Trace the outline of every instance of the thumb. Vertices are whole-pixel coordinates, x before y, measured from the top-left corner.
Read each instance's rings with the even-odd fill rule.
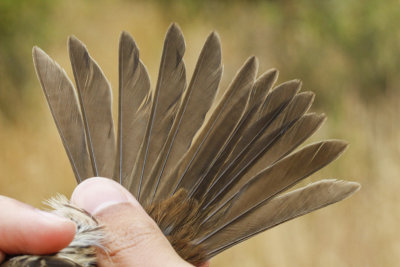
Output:
[[[98,266],[174,266],[189,267],[191,265],[180,258],[156,224],[148,215],[138,202],[127,190],[117,183],[109,179],[103,178],[92,178],[84,181],[75,189],[71,198],[72,203],[94,215],[105,228],[106,234],[106,242],[107,254],[101,252],[98,259]]]

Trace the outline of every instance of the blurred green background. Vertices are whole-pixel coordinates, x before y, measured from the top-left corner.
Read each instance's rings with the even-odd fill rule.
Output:
[[[311,141],[327,138],[346,139],[350,144],[348,151],[336,162],[310,178],[308,182],[323,178],[337,178],[362,182],[363,189],[350,199],[272,229],[221,254],[211,261],[213,266],[397,266],[400,261],[400,235],[397,228],[400,221],[400,129],[398,116],[400,109],[400,3],[394,0],[340,1],[329,0],[323,1],[245,1],[179,0],[172,3],[166,0],[140,1],[120,0],[116,1],[0,0],[0,150],[0,194],[10,196],[37,206],[42,206],[41,201],[59,192],[69,195],[76,185],[60,140],[32,66],[31,50],[34,45],[40,46],[71,74],[66,47],[67,36],[73,34],[84,42],[111,82],[116,96],[118,39],[122,29],[131,32],[140,48],[142,60],[147,65],[154,85],[165,32],[171,22],[177,22],[184,32],[187,46],[185,59],[187,67],[187,74],[191,74],[202,45],[210,31],[217,30],[222,40],[224,68],[223,84],[227,83],[248,56],[255,55],[260,59],[260,72],[273,67],[280,69],[279,83],[296,77],[302,80],[304,89],[318,93],[312,111],[327,113],[328,120]]]

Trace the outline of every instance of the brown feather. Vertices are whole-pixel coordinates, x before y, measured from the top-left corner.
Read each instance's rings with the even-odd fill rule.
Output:
[[[284,192],[334,160],[343,152],[347,145],[342,141],[324,141],[306,146],[292,153],[297,148],[321,126],[326,115],[306,114],[314,99],[313,92],[299,92],[302,83],[297,80],[285,82],[271,90],[279,73],[273,69],[256,78],[258,63],[254,57],[247,60],[219,100],[214,99],[221,77],[221,48],[218,36],[214,33],[210,34],[199,57],[192,79],[187,88],[183,56],[185,49],[184,38],[178,26],[174,24],[169,28],[165,39],[158,80],[155,88],[151,92],[149,79],[146,69],[139,58],[139,51],[133,39],[126,33],[122,33],[120,41],[119,68],[119,112],[117,146],[116,154],[111,109],[111,93],[107,80],[82,43],[72,36],[69,43],[71,60],[80,98],[79,104],[73,86],[61,68],[38,48],[34,48],[34,58],[36,70],[78,181],[92,175],[112,175],[115,160],[114,179],[119,181],[135,195],[148,213],[153,218],[180,256],[191,263],[198,265],[226,249],[278,224],[344,199],[359,189],[359,184],[353,183],[324,180],[288,193]],[[52,264],[52,258],[45,256],[25,256],[31,260]],[[81,250],[71,246],[66,250],[78,258],[86,257]],[[89,242],[88,246],[79,246],[92,249],[95,244]],[[70,264],[62,259],[60,264]]]
[[[221,59],[221,48],[219,38],[217,34],[211,33],[205,43],[198,60],[193,76],[187,89],[183,97],[178,113],[162,151],[153,169],[153,172],[149,183],[155,183],[152,185],[148,185],[148,189],[147,194],[151,194],[153,199],[158,187],[172,186],[169,180],[164,177],[171,173],[174,165],[189,147],[195,134],[201,126],[204,121],[205,116],[210,107],[213,102],[221,77],[222,72]],[[157,198],[162,199],[166,197],[162,195]],[[167,183],[167,185],[162,184]]]
[[[139,58],[139,51],[132,37],[128,33],[124,32],[120,36],[119,53],[119,93],[118,126],[117,154],[115,167],[114,178],[119,182],[126,186],[132,183],[132,178],[131,174],[144,138],[150,114],[151,100],[150,82],[146,68]]]
[[[288,156],[262,171],[245,184],[243,188],[235,194],[234,204],[229,212],[229,219],[234,219],[242,215],[261,203],[262,203],[279,193],[286,190],[318,170],[330,163],[342,154],[348,144],[341,141],[332,140],[330,141],[324,141],[309,145],[297,152]]]
[[[173,179],[176,181],[175,186],[170,194],[171,195],[181,187],[189,189],[198,182],[196,178],[200,176],[215,158],[218,152],[214,150],[226,142],[226,139],[230,136],[242,114],[249,94],[253,84],[258,65],[255,58],[249,58],[238,73],[208,120],[200,130],[199,134],[195,138],[191,146],[177,165],[175,170],[168,179]]]
[[[332,180],[322,180],[272,199],[272,200],[255,209],[239,220],[235,221],[219,232],[200,244],[207,250],[206,257],[208,259],[238,243],[242,242],[255,235],[287,221],[340,201],[348,197],[360,189],[360,185],[357,183]]]
[[[238,184],[242,185],[248,181],[251,177],[244,175],[261,157],[265,153],[284,135],[309,108],[313,100],[313,94],[307,93],[300,93],[294,97],[290,104],[276,116],[271,119],[267,116],[265,117],[269,120],[266,124],[264,119],[259,119],[263,123],[259,126],[258,120],[255,124],[257,131],[250,127],[248,132],[244,134],[236,149],[232,153],[232,158],[228,159],[225,168],[220,168],[215,181],[208,190],[204,200],[203,201],[207,206],[218,201],[222,201],[232,195],[232,187]],[[270,157],[274,158],[274,154]],[[264,164],[264,168],[268,166]]]
[[[167,138],[176,115],[181,95],[186,86],[186,77],[185,66],[183,60],[183,55],[185,51],[185,45],[183,36],[180,29],[176,24],[172,24],[168,30],[164,44],[163,52],[162,56],[157,84],[154,93],[150,117],[146,132],[144,141],[135,167],[132,175],[137,178],[131,180],[135,183],[129,185],[130,192],[137,192],[137,198],[147,202],[150,196],[148,195],[141,195],[142,187],[146,184],[142,181],[149,178],[151,168],[158,156]],[[151,181],[147,183],[153,184]]]
[[[99,176],[112,178],[114,165],[115,153],[115,141],[114,126],[111,107],[112,98],[110,85],[99,66],[90,56],[84,44],[76,38],[72,36],[69,40],[68,44],[71,63],[77,87],[81,110],[84,122],[89,154],[91,159],[94,176]]]
[[[76,93],[72,83],[62,68],[44,52],[39,47],[33,47],[33,57],[35,69],[45,95],[46,99],[55,122],[72,167],[77,182],[80,182],[89,177],[93,176],[89,155],[87,150],[87,146],[82,116],[80,110]]]

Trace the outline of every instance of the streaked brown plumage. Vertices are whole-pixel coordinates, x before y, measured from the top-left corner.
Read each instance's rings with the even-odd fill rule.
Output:
[[[245,62],[219,100],[215,99],[222,75],[221,48],[218,34],[211,33],[205,43],[190,81],[187,85],[184,59],[185,43],[178,25],[172,24],[166,35],[157,84],[152,91],[146,68],[139,58],[139,51],[132,37],[126,31],[121,34],[119,50],[119,88],[118,131],[115,139],[113,119],[111,115],[111,92],[109,83],[82,43],[74,37],[69,38],[68,46],[77,90],[59,65],[36,46],[33,50],[34,65],[78,183],[89,177],[102,176],[111,178],[121,183],[136,197],[155,221],[179,254],[186,260],[194,264],[199,264],[232,246],[276,225],[346,198],[359,189],[358,183],[331,180],[323,180],[289,192],[285,191],[334,160],[344,151],[347,145],[342,141],[332,140],[315,143],[291,153],[325,122],[325,116],[307,112],[315,98],[312,92],[299,92],[301,84],[298,80],[283,83],[273,88],[279,72],[271,70],[257,77],[258,62],[253,56]],[[67,259],[64,266],[92,266],[76,259],[85,254],[77,250],[74,260]],[[19,266],[43,266],[38,263]],[[51,264],[49,257],[48,266],[62,266]],[[56,255],[57,260],[66,256]],[[97,228],[100,237],[102,228]]]

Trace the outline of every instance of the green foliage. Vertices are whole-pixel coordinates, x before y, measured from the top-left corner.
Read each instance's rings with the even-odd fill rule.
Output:
[[[400,52],[398,45],[400,41],[400,17],[398,13],[400,6],[397,1],[381,1],[377,0],[361,1],[306,1],[291,9],[291,14],[285,14],[284,9],[279,12],[289,19],[287,28],[299,40],[301,36],[308,39],[301,43],[297,43],[299,61],[293,67],[293,72],[308,72],[306,76],[311,82],[315,79],[317,87],[321,88],[325,87],[329,91],[344,93],[351,91],[358,93],[366,101],[387,93],[387,91],[398,90],[397,85],[399,80]],[[319,69],[327,70],[322,81],[318,78],[321,74]],[[279,31],[286,31],[282,27]]]
[[[106,0],[93,2],[44,0],[0,0],[0,111],[9,115],[14,113],[22,93],[26,91],[27,83],[33,76],[32,66],[27,64],[31,48],[39,38],[42,45],[44,39],[67,25],[75,33],[77,27],[86,28],[86,32],[98,32],[104,25],[103,15],[108,14],[110,6],[115,10],[126,10],[140,5],[146,7],[146,15],[157,14],[153,21],[178,22],[184,29],[215,29],[223,34],[224,52],[235,55],[225,59],[226,66],[238,66],[238,61],[252,53],[261,59],[261,63],[281,70],[281,80],[296,78],[302,79],[306,89],[318,92],[317,105],[323,105],[326,112],[340,113],[342,100],[350,93],[373,105],[377,98],[383,98],[398,91],[400,58],[400,18],[398,14],[400,3],[395,0],[369,0],[363,1],[353,0],[343,1],[329,0],[319,1],[303,0],[269,1],[259,0],[243,1],[185,0],[169,1],[165,0],[139,1],[122,0],[110,2]],[[61,22],[57,16],[52,16],[52,11],[57,10],[58,17],[63,12],[59,11],[66,7],[70,8],[65,11],[84,17],[77,26],[75,21]],[[96,23],[92,24],[88,21],[97,19]],[[112,18],[118,21],[118,15]],[[234,73],[228,73],[229,78]],[[99,24],[99,28],[92,27]]]
[[[274,64],[281,70],[285,78],[300,77],[308,88],[319,93],[318,102],[329,106],[336,111],[340,110],[338,97],[345,97],[349,92],[358,95],[369,104],[377,97],[384,97],[389,93],[399,90],[397,85],[400,81],[400,46],[400,2],[393,0],[384,1],[376,0],[359,1],[355,0],[341,1],[332,0],[316,1],[307,0],[297,1],[244,1],[180,0],[172,2],[163,0],[153,1],[161,4],[165,12],[166,19],[183,21],[189,23],[196,20],[211,24],[225,25],[233,29],[232,33],[243,35],[243,43],[255,40],[260,43],[264,42],[265,47],[271,52],[263,57],[271,58]],[[252,44],[254,48],[258,44]]]
[[[48,20],[51,13],[51,8],[55,1],[47,0],[1,0],[0,3],[0,112],[7,117],[13,116],[19,105],[24,92],[25,92],[29,79],[33,76],[31,64],[27,64],[27,58],[30,58],[31,50],[27,50],[25,44],[32,43],[34,39],[39,38],[46,33]]]

